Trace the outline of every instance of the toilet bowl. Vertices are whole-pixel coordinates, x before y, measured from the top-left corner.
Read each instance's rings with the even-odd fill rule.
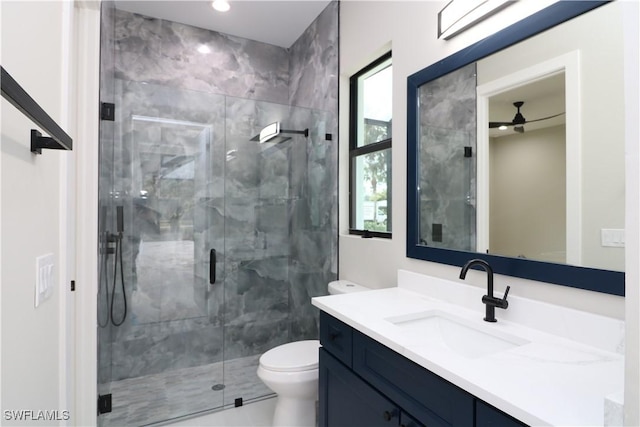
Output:
[[[318,365],[320,344],[318,340],[305,340],[280,345],[266,352],[260,357],[257,375],[269,388],[277,394],[277,399],[273,421],[273,427],[295,426],[300,427],[312,427],[316,425],[316,403],[318,399]],[[368,288],[343,280],[339,280],[329,283],[328,289],[330,294],[340,294],[368,290]]]
[[[320,345],[319,340],[309,340],[283,344],[268,351],[261,356],[257,373],[259,378],[272,390],[277,394],[277,400],[273,422],[273,426],[295,426],[314,427],[316,422],[316,402],[318,398],[318,349]]]

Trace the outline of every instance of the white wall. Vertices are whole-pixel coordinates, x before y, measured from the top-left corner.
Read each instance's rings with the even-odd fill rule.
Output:
[[[626,196],[625,223],[626,246],[625,250],[626,270],[626,290],[625,307],[626,311],[625,372],[625,391],[624,395],[625,409],[625,425],[632,426],[640,425],[640,257],[640,133],[638,117],[640,117],[639,101],[640,93],[638,76],[640,75],[640,40],[639,25],[640,3],[636,1],[626,2],[623,23],[625,38],[629,43],[625,45],[625,134],[626,138],[625,155],[625,192]]]
[[[407,76],[532,13],[531,7],[543,8],[551,2],[518,2],[474,28],[454,38],[449,42],[436,40],[436,15],[447,2],[343,1],[341,5],[340,88],[340,207],[339,273],[341,279],[347,279],[377,288],[396,285],[396,270],[400,268],[455,280],[459,272],[459,268],[405,258],[406,223],[406,80]],[[348,143],[348,77],[391,47],[393,48],[394,86],[393,114],[394,118],[393,141],[393,240],[363,239],[348,235]],[[625,424],[637,426],[640,422],[640,337],[639,318],[640,306],[639,225],[640,195],[639,186],[640,156],[638,152],[638,1],[622,1],[625,11],[625,47],[626,99],[625,110],[627,125],[625,137],[626,149],[626,203],[626,299],[609,295],[503,276],[496,277],[497,290],[509,283],[513,294],[620,318],[625,318],[625,303],[628,314],[627,323],[625,394]],[[475,274],[466,280],[483,288],[486,280],[482,274]]]
[[[490,171],[490,234],[489,243],[490,253],[514,257],[523,256],[529,259],[560,263],[566,262],[566,194],[565,125],[559,125],[542,129],[512,134],[490,139],[489,143]]]
[[[29,150],[30,128],[38,128],[6,100],[2,99],[0,166],[1,184],[1,340],[2,344],[1,377],[1,420],[9,426],[14,423],[5,418],[5,410],[35,410],[63,411],[72,409],[69,401],[71,389],[67,374],[71,357],[69,348],[72,301],[68,286],[74,264],[73,242],[68,242],[73,230],[69,209],[73,202],[73,188],[70,184],[73,173],[73,153],[60,151],[44,150],[42,155],[34,155]],[[73,43],[72,38],[73,2],[36,2],[2,1],[0,5],[1,23],[1,38],[0,61],[5,69],[43,108],[55,121],[73,137],[70,96],[71,92]],[[48,253],[54,253],[56,286],[51,298],[34,308],[35,269],[35,257]]]
[[[76,146],[77,168],[76,191],[77,195],[76,226],[77,261],[76,278],[78,285],[76,292],[76,342],[75,349],[76,363],[74,373],[75,393],[74,397],[75,413],[74,425],[85,426],[97,424],[97,335],[96,320],[97,316],[98,226],[98,169],[99,147],[99,121],[96,109],[99,104],[100,69],[100,2],[92,0],[76,0],[77,80],[77,139],[83,143]]]

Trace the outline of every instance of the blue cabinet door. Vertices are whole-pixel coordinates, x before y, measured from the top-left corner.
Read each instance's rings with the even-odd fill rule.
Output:
[[[424,425],[420,423],[405,412],[401,412],[400,423],[400,427],[424,427]]]
[[[352,359],[353,371],[365,381],[396,403],[404,410],[412,414],[414,418],[423,424],[432,427],[472,427],[474,423],[474,397],[470,394],[360,332],[353,330],[353,352]]]
[[[476,427],[526,427],[526,425],[506,414],[480,400],[476,400]]]
[[[396,427],[400,425],[400,409],[357,376],[353,372],[323,349],[321,347],[320,352],[319,385],[320,400],[319,413],[319,427]]]

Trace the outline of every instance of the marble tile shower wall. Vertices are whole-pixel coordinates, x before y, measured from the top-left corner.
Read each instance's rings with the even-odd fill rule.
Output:
[[[420,170],[420,238],[423,244],[430,246],[474,251],[476,246],[475,209],[476,131],[475,106],[476,68],[474,63],[446,75],[422,86],[419,93],[420,111],[421,138],[419,142]],[[440,238],[433,233],[433,224],[440,224],[442,231]],[[473,157],[465,157],[465,149],[468,145],[472,149]]]
[[[254,99],[260,99],[284,104],[288,103],[288,68],[289,62],[287,49],[279,47],[160,19],[151,18],[118,10],[116,14],[116,77],[124,80],[141,81],[180,88]],[[209,47],[210,53],[200,53],[197,48],[204,45]]]
[[[327,7],[294,44],[290,47],[289,86],[290,95],[289,104],[325,111],[337,112],[338,98],[338,86],[337,73],[339,37],[338,24],[339,2],[332,2]]]
[[[337,137],[338,91],[339,2],[332,2],[290,48],[290,105],[312,108],[311,133],[312,137],[304,149],[295,153],[302,158],[295,158],[294,164],[307,166],[295,174],[292,182],[297,183],[296,194],[299,198],[294,201],[292,221],[292,255],[290,259],[290,281],[296,285],[291,287],[291,339],[314,338],[317,333],[317,319],[315,308],[311,306],[311,297],[326,294],[328,282],[336,278],[337,272],[338,225],[337,220],[338,193],[337,189],[338,163]],[[302,127],[305,122],[304,111],[298,109],[291,117],[294,126]],[[331,134],[334,141],[325,141],[324,134]]]
[[[125,195],[125,271],[130,311],[126,323],[112,331],[112,368],[101,369],[101,381],[122,379],[217,361],[227,359],[258,354],[282,342],[317,337],[317,311],[310,305],[310,297],[326,294],[326,284],[337,276],[337,62],[338,3],[331,3],[290,50],[183,25],[115,10],[114,90],[118,105],[110,164],[112,175],[101,175],[101,185]],[[152,244],[140,251],[140,241],[158,232],[148,196],[142,197],[149,183],[149,164],[159,161],[148,153],[194,158],[193,186],[170,190],[192,198],[190,239],[194,248],[175,247],[173,255],[191,251],[197,256],[189,274],[179,269],[164,275],[140,278],[140,262],[155,268],[176,259],[150,256]],[[285,128],[310,130],[309,138],[298,136],[276,146],[261,145],[248,141],[265,123],[281,120]],[[218,251],[217,278],[224,286],[208,286],[208,250],[213,247]],[[172,118],[173,123],[150,127],[147,117]],[[168,292],[178,284],[189,287],[181,298]],[[166,203],[158,208],[165,216],[177,207]],[[201,44],[207,44],[212,52],[204,56],[195,49]],[[325,134],[333,134],[333,141],[325,140]],[[123,314],[116,306],[116,317]]]
[[[115,7],[114,2],[102,2],[101,7],[101,19],[100,94],[103,102],[115,103],[115,53],[114,49]],[[111,375],[111,346],[113,330],[108,318],[108,310],[105,292],[107,284],[104,275],[107,257],[100,248],[99,259],[100,282],[98,296],[98,322],[101,326],[98,330],[98,385],[100,394],[106,394],[106,388]],[[114,147],[112,143],[101,143],[99,156],[100,160],[99,175],[99,205],[101,209],[99,228],[101,247],[107,230],[113,231],[115,223],[112,201],[109,193],[113,186],[113,151]],[[100,140],[113,142],[115,134],[114,123],[109,121],[102,121],[100,125]]]

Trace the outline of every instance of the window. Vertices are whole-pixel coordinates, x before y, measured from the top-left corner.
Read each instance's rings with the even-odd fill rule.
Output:
[[[392,202],[391,193],[391,156],[392,134],[392,76],[391,51],[351,77],[350,82],[350,233],[370,237],[391,237]]]

